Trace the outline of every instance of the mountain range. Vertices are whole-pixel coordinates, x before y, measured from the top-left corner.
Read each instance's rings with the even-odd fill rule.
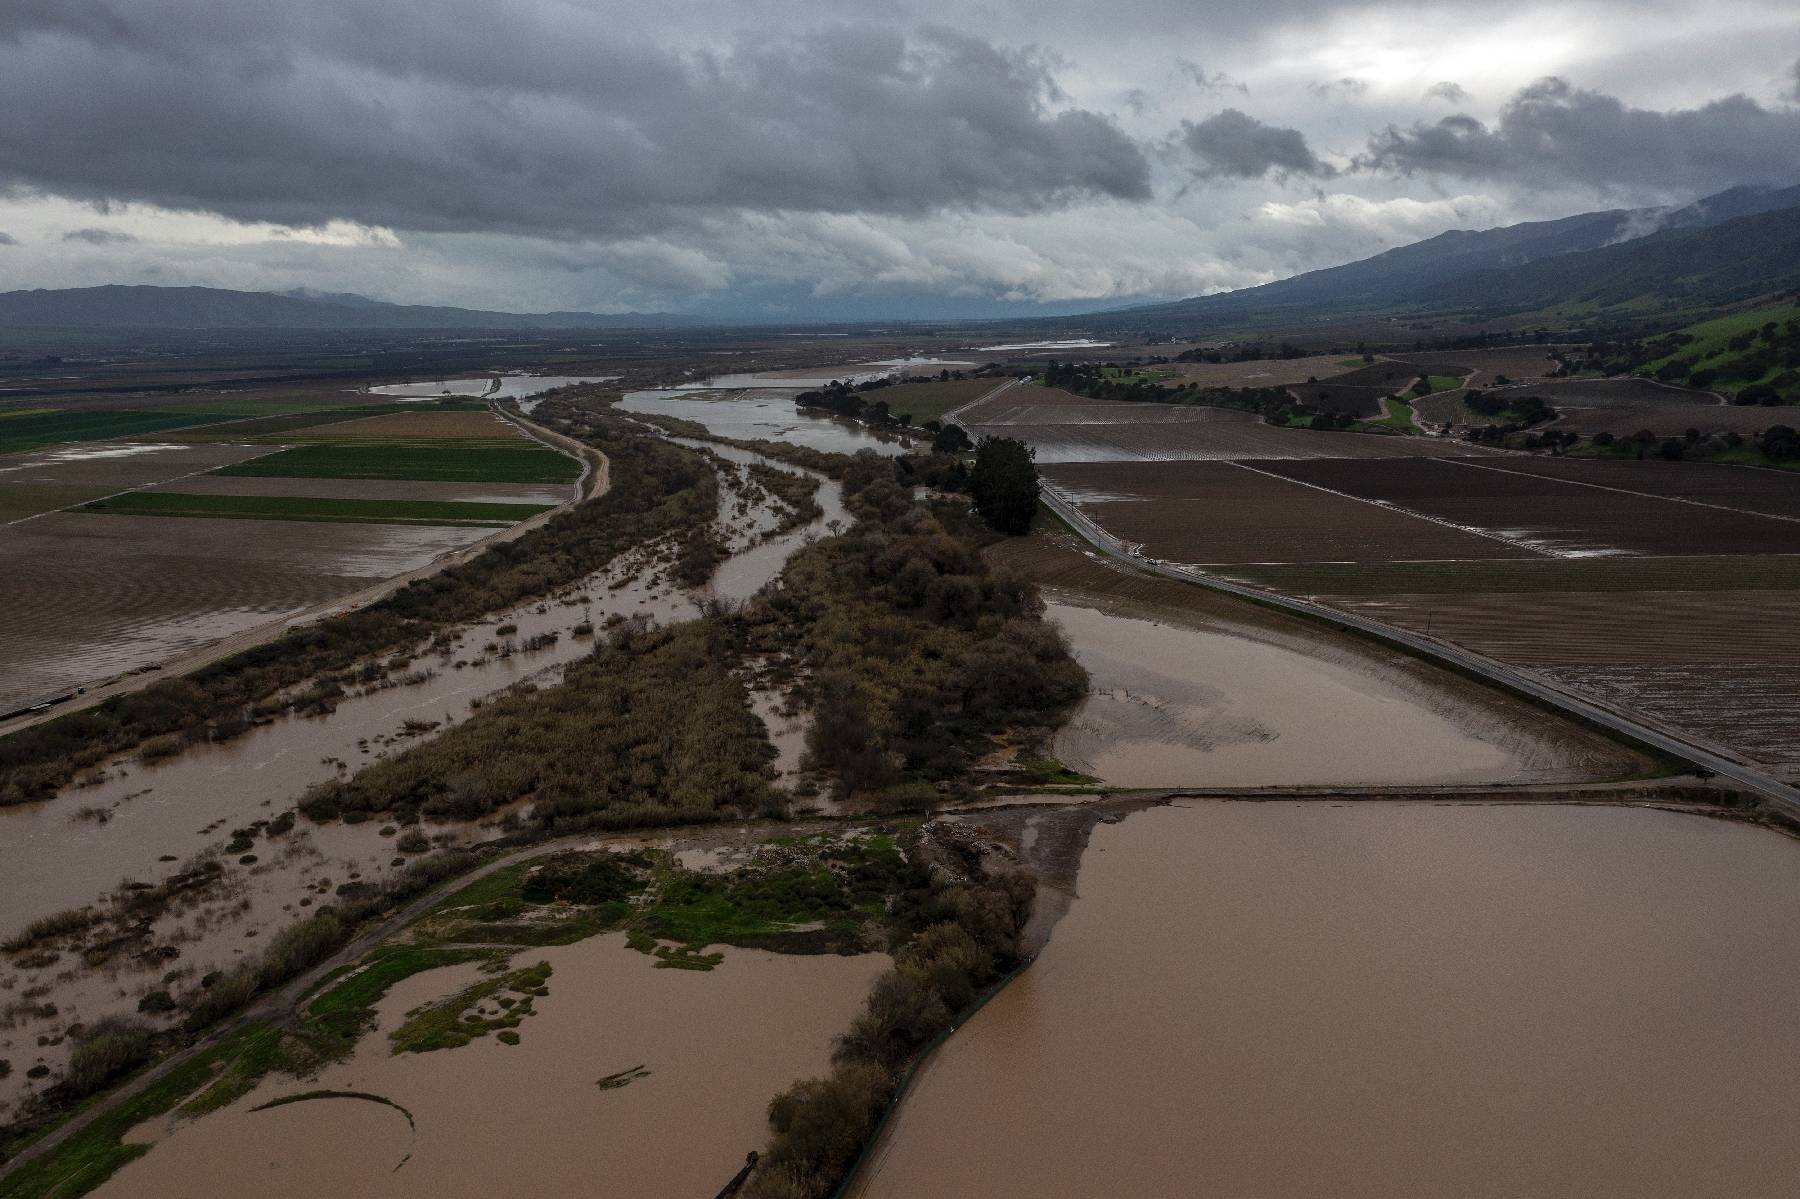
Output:
[[[81,288],[0,292],[0,328],[135,329],[286,329],[329,330],[446,329],[485,330],[565,329],[577,330],[667,328],[695,323],[686,318],[658,313],[599,314],[588,312],[515,313],[448,307],[393,304],[347,293],[325,293],[303,288],[282,293],[240,291],[214,288],[109,285]]]
[[[1649,313],[1727,303],[1800,285],[1800,186],[1784,188],[1737,187],[1674,209],[1617,209],[1479,231],[1455,230],[1354,262],[1242,290],[1091,315],[1084,324],[1108,329],[1193,334],[1237,328],[1293,327],[1332,317],[1454,312],[1482,319],[1535,311],[1577,317],[1617,310]]]

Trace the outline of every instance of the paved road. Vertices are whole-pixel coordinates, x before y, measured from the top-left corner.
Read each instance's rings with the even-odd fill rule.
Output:
[[[1766,772],[1725,756],[1635,716],[1568,693],[1506,665],[1456,645],[1416,634],[1366,617],[1227,580],[1194,568],[1146,558],[1138,548],[1106,533],[1072,501],[1048,483],[1041,483],[1044,501],[1085,540],[1110,557],[1147,572],[1287,609],[1357,630],[1528,695],[1561,710],[1654,747],[1676,759],[1711,772],[1769,800],[1788,815],[1800,820],[1800,789]]]

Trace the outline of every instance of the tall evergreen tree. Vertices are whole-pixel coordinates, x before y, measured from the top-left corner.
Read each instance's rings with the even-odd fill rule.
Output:
[[[1000,532],[1015,535],[1028,531],[1038,501],[1038,477],[1034,462],[1035,452],[1020,441],[1008,438],[983,437],[976,447],[976,459],[971,478],[971,489],[977,509],[986,522]]]

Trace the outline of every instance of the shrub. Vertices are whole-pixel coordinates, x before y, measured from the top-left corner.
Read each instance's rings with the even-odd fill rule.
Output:
[[[115,1017],[98,1022],[86,1031],[71,1055],[65,1082],[75,1096],[89,1095],[147,1060],[153,1048],[153,1036],[149,1029],[137,1022]]]

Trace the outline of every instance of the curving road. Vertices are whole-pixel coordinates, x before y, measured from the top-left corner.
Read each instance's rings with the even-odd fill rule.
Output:
[[[1541,701],[1557,709],[1650,746],[1678,760],[1713,773],[1763,797],[1792,818],[1800,819],[1800,789],[1762,770],[1720,754],[1634,716],[1557,689],[1517,669],[1464,648],[1331,607],[1231,581],[1190,566],[1177,565],[1144,557],[1140,548],[1110,535],[1050,483],[1039,481],[1043,501],[1081,537],[1109,557],[1143,571],[1274,606],[1356,630],[1400,646],[1421,657],[1445,663]]]

